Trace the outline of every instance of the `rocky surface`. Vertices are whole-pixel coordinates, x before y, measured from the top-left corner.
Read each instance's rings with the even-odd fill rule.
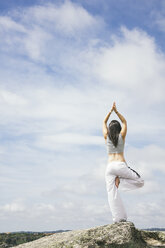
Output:
[[[117,247],[130,248],[161,247],[165,247],[165,232],[151,231],[146,231],[135,228],[134,224],[131,222],[121,222],[117,223],[111,224],[83,230],[69,231],[69,232],[53,234],[53,235],[41,238],[37,240],[20,245],[14,247],[21,248],[96,248],[100,247],[105,248],[119,248]]]

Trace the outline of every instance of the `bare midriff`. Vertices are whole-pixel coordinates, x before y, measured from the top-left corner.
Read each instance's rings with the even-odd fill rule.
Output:
[[[125,162],[126,162],[124,157],[124,153],[112,153],[108,154],[108,162],[116,161]]]

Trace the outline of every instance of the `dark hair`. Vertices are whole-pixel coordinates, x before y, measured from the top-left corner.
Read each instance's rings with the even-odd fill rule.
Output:
[[[118,139],[120,131],[121,131],[121,127],[120,122],[116,120],[112,120],[109,124],[109,126],[108,131],[109,129],[108,135],[110,140],[111,140],[115,147],[116,147],[118,143]]]

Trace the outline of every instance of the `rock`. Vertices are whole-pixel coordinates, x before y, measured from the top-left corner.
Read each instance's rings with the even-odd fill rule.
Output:
[[[132,222],[120,222],[112,224],[105,225],[83,230],[70,231],[62,233],[58,233],[45,237],[41,238],[37,240],[19,245],[14,247],[21,248],[96,248],[100,247],[105,248],[117,248],[121,247],[126,248],[140,248],[151,247],[149,248],[156,247],[165,247],[165,232],[149,231],[144,231],[136,228]]]

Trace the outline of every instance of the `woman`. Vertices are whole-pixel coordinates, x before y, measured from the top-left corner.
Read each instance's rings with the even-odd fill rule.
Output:
[[[116,222],[127,221],[127,216],[126,211],[122,202],[118,189],[125,191],[136,189],[141,187],[144,185],[144,181],[138,173],[127,165],[124,156],[124,147],[127,130],[127,123],[125,119],[117,110],[115,102],[114,101],[111,111],[108,113],[103,122],[103,135],[105,139],[107,146],[108,157],[108,161],[105,173],[106,189],[107,189],[109,206],[112,213],[112,218],[114,223]],[[113,111],[117,114],[122,123],[122,128],[120,124],[117,120],[112,120],[107,129],[107,122],[110,116]]]

